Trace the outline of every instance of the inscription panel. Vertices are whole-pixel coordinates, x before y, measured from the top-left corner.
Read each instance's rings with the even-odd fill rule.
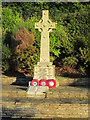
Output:
[[[34,75],[34,79],[55,79],[55,72],[54,71],[55,67],[53,65],[50,67],[35,67]]]

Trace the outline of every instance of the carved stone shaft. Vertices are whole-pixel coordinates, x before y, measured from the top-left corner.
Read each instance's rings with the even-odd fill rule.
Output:
[[[52,23],[50,19],[49,21],[48,12],[48,10],[43,10],[42,12],[42,16],[41,20],[37,23],[35,23],[35,28],[39,30],[41,33],[41,41],[40,56],[40,62],[38,62],[36,66],[34,68],[34,79],[55,79],[55,65],[54,67],[50,61],[50,57],[49,44],[49,32],[53,29],[55,28],[55,23]]]

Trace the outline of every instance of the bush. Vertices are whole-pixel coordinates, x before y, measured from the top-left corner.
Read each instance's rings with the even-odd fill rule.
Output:
[[[85,67],[81,66],[80,65],[79,70],[83,75],[86,75],[86,72]]]
[[[21,19],[18,12],[17,12],[14,14],[11,8],[10,10],[8,7],[4,8],[2,10],[2,24],[3,32],[7,33],[5,32],[7,32],[11,33],[14,28],[16,25],[17,23],[18,25],[21,21]]]
[[[79,49],[80,53],[80,58],[82,62],[83,60],[85,67],[88,67],[89,64],[88,64],[90,61],[90,48],[83,48],[82,50],[81,46]]]
[[[37,33],[34,26],[35,24],[36,17],[35,19],[35,17],[31,17],[31,19],[28,18],[25,22],[23,18],[19,16],[19,13],[14,11],[13,13],[12,9],[9,9],[8,7],[4,8],[3,9],[2,24],[3,30],[3,36],[2,49],[2,53],[3,69],[4,71],[9,69],[25,71],[33,73],[33,66],[37,61],[38,58],[37,53],[38,49],[35,46],[35,45],[33,46],[30,44],[32,46],[26,45],[28,46],[24,48],[25,47],[21,46],[23,49],[18,52],[13,51],[13,54],[12,52],[13,48],[17,46],[10,47],[12,46],[12,44],[14,45],[14,43],[13,43],[12,42],[15,37],[16,40],[15,36],[17,36],[17,33],[19,37],[17,38],[21,37],[21,43],[23,38],[25,44],[27,41],[27,45],[33,41],[30,42],[31,38],[27,38],[25,38],[29,36],[30,37],[30,36],[29,32],[33,32],[36,38],[40,37],[40,34]],[[24,31],[25,34],[21,35],[22,34],[18,34],[20,30]],[[36,41],[36,45],[37,47],[38,45],[38,44]],[[26,41],[24,40],[28,40]],[[37,41],[39,40],[35,40]],[[27,35],[28,33],[28,36]],[[26,34],[26,37],[25,36]],[[16,42],[15,43],[16,45]]]
[[[10,69],[10,65],[12,53],[12,50],[10,49],[11,35],[12,31],[14,28],[16,24],[20,23],[21,19],[19,16],[19,13],[16,12],[15,15],[12,10],[13,9],[9,9],[8,7],[4,8],[2,10],[2,67],[4,71]]]
[[[10,61],[10,60],[12,53],[9,47],[4,44],[2,46],[2,70],[5,71],[9,69],[10,67],[10,63],[9,65]]]
[[[13,56],[13,61],[15,69],[16,70],[20,71],[24,73],[28,73],[32,75],[33,73],[34,66],[37,62],[39,58],[38,53],[38,49],[37,51],[36,47],[32,46],[28,46],[27,48],[22,51],[21,51],[17,53]]]
[[[22,28],[18,29],[17,33],[13,36],[12,37],[11,43],[11,47],[14,51],[15,52],[21,51],[29,46],[29,45],[33,45],[34,43],[34,36],[32,32],[30,32],[24,28],[25,29],[20,29]]]
[[[64,64],[64,65],[68,65],[75,68],[76,67],[78,66],[81,70],[82,72],[88,70],[88,69],[90,65],[90,53],[89,55],[90,47],[90,43],[89,24],[89,13],[88,8],[89,10],[89,6],[86,2],[85,4],[81,3],[54,3],[56,4],[50,3],[18,3],[13,4],[11,3],[3,3],[6,8],[3,8],[2,24],[3,28],[3,33],[6,37],[4,42],[8,42],[6,43],[9,44],[11,38],[9,37],[13,36],[14,37],[17,33],[19,29],[27,29],[28,32],[32,32],[34,34],[35,42],[33,46],[34,47],[35,45],[39,54],[40,46],[40,37],[41,33],[37,30],[35,30],[35,22],[39,22],[39,21],[41,18],[41,13],[42,9],[49,9],[49,18],[53,21],[57,22],[56,28],[57,29],[52,31],[54,32],[50,34],[50,51],[51,55],[50,59],[51,61],[62,62],[63,60]],[[16,54],[17,58],[19,56],[18,60],[20,63],[21,65],[21,61],[24,65],[25,67],[26,63],[23,63],[25,62],[21,60],[20,59],[20,55],[22,58],[22,53],[20,52],[17,56]],[[7,50],[9,48],[8,46]],[[25,51],[27,51],[26,48]],[[30,64],[29,67],[31,67]],[[19,62],[18,65],[19,67]]]
[[[72,57],[66,57],[62,60],[64,64],[64,66],[68,66],[67,65],[71,67],[75,68],[78,62],[78,59],[76,57],[70,56]]]

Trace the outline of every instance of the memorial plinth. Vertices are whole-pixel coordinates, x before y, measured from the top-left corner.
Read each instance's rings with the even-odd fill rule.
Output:
[[[47,79],[45,80],[51,79],[55,79],[55,66],[51,64],[53,63],[50,62],[50,57],[49,42],[49,32],[51,32],[51,30],[55,28],[55,23],[51,22],[51,21],[48,16],[49,12],[48,14],[48,10],[43,10],[42,12],[42,16],[41,20],[37,23],[35,23],[35,28],[39,30],[41,33],[41,41],[40,56],[40,62],[36,63],[38,64],[34,66],[34,79],[39,79],[37,80],[43,79]]]
[[[47,64],[49,65],[45,65],[45,63],[40,64],[40,62],[38,66],[38,63],[35,67],[34,65],[34,79],[39,79],[37,80],[43,79],[47,79],[45,80],[51,79],[55,79],[55,66],[53,65]]]

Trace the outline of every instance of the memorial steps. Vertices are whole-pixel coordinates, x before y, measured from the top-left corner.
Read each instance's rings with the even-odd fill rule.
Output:
[[[65,81],[65,83],[63,79],[63,84],[61,81],[60,84],[61,86],[54,89],[50,89],[48,92],[47,96],[46,97],[49,98],[54,98],[52,99],[57,98],[75,98],[84,99],[88,99],[88,89],[86,88],[73,87],[68,85],[70,83],[66,83],[66,79]],[[4,77],[6,76],[2,77],[2,94],[3,98],[6,97],[4,98],[9,97],[7,98],[11,97],[15,98],[19,97],[17,98],[23,98],[27,99],[28,98],[27,96],[26,89],[27,91],[27,86],[12,85],[12,82],[13,84],[16,80],[16,77]],[[43,94],[42,98],[45,98],[45,94],[44,96]],[[70,79],[69,82],[71,83]],[[25,81],[25,80],[23,77],[24,81]]]
[[[23,104],[23,107],[18,106],[18,105],[14,107],[16,108],[11,109],[13,108],[3,108],[3,117],[7,117],[18,118],[29,118],[27,117],[32,118],[60,118],[58,117],[63,118],[87,118],[88,116],[88,105],[86,104],[63,104],[57,105],[59,104],[55,105],[57,104],[54,105],[50,104],[45,105],[39,104],[40,105],[35,104],[37,105],[31,104],[33,105],[24,106]]]
[[[47,96],[46,97],[49,98],[54,98],[52,99],[57,98],[71,98],[84,99],[88,99],[88,92],[86,88],[85,92],[83,89],[83,92],[81,91],[77,88],[79,90],[75,92],[73,91],[73,87],[67,87],[67,88],[64,86],[59,89],[57,87],[58,91],[56,91],[52,90],[47,92]],[[2,95],[3,98],[8,98],[6,97],[11,98],[9,97],[18,98],[16,97],[21,98],[25,99],[24,98],[26,99],[29,98],[29,94],[28,96],[26,92],[27,88],[28,87],[24,87],[18,86],[19,87],[15,86],[5,86],[7,85],[3,86]],[[45,96],[46,95],[42,95],[42,98],[45,98]],[[65,90],[69,90],[70,91],[65,91]],[[61,90],[64,89],[63,91]]]
[[[2,106],[3,114],[2,112],[3,117],[20,118],[40,118],[53,118],[51,117],[58,118],[71,118],[69,117],[76,118],[87,118],[88,116],[88,98],[87,94],[88,92],[86,88],[82,89],[80,88],[76,88],[68,86],[61,86],[55,89],[50,89],[47,93],[46,99],[45,96],[33,97],[27,97],[26,91],[27,87],[23,86],[11,85],[13,81],[14,83],[16,79],[14,78],[4,77],[3,81],[2,94]]]

